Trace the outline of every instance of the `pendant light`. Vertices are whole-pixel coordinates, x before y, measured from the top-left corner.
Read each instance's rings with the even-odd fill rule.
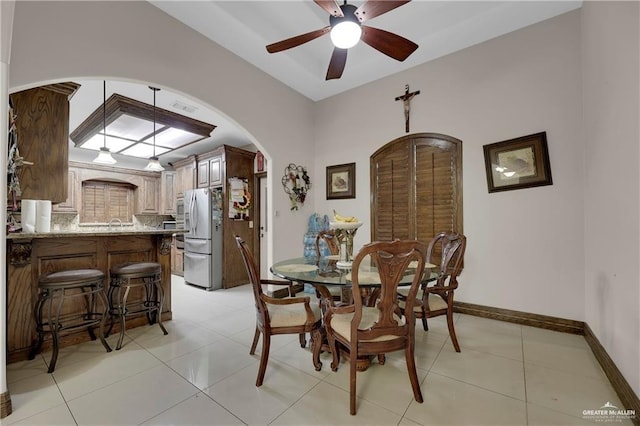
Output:
[[[163,171],[164,167],[160,163],[158,158],[156,155],[155,147],[156,125],[156,92],[161,89],[155,87],[149,86],[149,87],[153,92],[153,101],[154,105],[153,114],[153,156],[149,160],[149,162],[145,168],[145,170],[150,171]]]
[[[94,163],[103,164],[115,164],[117,161],[113,158],[109,149],[106,142],[107,137],[106,134],[106,81],[103,80],[103,138],[103,147],[101,147],[98,155],[93,161]]]

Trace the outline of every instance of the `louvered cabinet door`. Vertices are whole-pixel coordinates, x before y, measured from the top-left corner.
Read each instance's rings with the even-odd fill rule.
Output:
[[[462,232],[462,148],[461,141],[445,135],[423,133],[400,138],[386,145],[371,156],[371,175],[372,203],[371,208],[372,240],[415,239],[428,243],[439,232]]]

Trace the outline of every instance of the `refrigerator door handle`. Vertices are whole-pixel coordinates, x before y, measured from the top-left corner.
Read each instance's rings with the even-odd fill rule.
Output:
[[[193,191],[191,193],[190,208],[191,224],[190,229],[190,233],[193,235],[197,234],[196,233],[198,216],[197,218],[197,209],[196,205],[197,199],[196,193],[197,192]]]

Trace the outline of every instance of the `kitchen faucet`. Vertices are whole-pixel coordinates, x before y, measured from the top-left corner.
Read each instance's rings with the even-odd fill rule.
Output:
[[[118,218],[113,218],[109,221],[108,226],[109,231],[111,231],[112,227],[112,223],[115,221],[116,221],[120,224],[119,225],[121,229],[123,225],[122,222],[122,220]]]

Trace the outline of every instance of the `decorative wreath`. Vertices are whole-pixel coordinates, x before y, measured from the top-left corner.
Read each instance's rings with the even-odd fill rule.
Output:
[[[299,205],[303,205],[308,191],[311,187],[310,178],[305,167],[296,165],[291,162],[285,169],[282,179],[282,183],[285,193],[288,194],[291,201],[291,210],[298,210]]]
[[[243,198],[242,196],[242,201],[234,201],[233,203],[233,207],[238,211],[242,213],[246,213],[248,210],[250,206],[251,196],[247,188],[245,188],[244,191]]]

